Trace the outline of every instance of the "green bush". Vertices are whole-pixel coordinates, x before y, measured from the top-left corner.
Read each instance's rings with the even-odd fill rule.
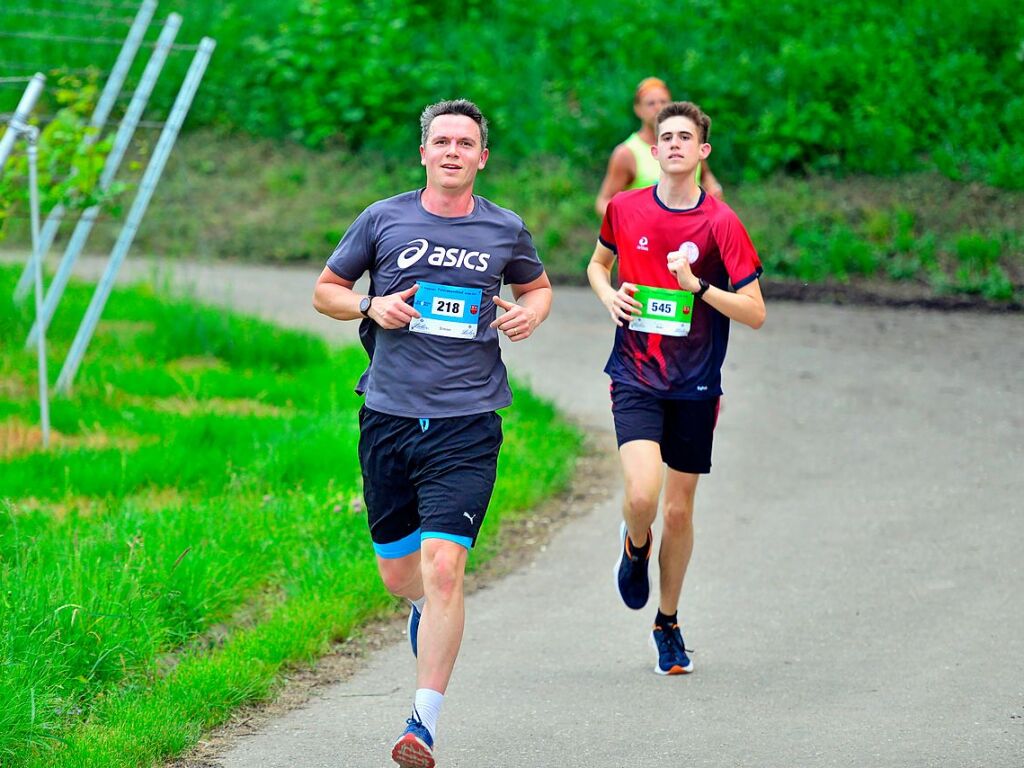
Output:
[[[623,4],[599,0],[471,0],[455,5],[437,0],[367,0],[361,4],[308,0],[213,0],[207,3],[170,0],[160,10],[180,10],[186,19],[181,39],[194,41],[204,33],[218,39],[218,48],[190,116],[190,125],[218,126],[318,147],[333,145],[407,155],[417,144],[417,114],[426,103],[454,96],[474,98],[494,121],[494,146],[509,157],[538,154],[563,158],[592,170],[602,167],[612,146],[632,131],[631,91],[640,78],[657,73],[674,86],[676,96],[697,100],[714,118],[715,169],[725,180],[764,178],[776,172],[895,174],[921,167],[938,167],[946,174],[1019,188],[1024,141],[1024,102],[1021,97],[1024,17],[1004,0],[980,0],[967,6],[953,0],[861,3],[845,0],[825,5],[807,0],[775,4],[752,0],[696,0],[676,8],[646,0]],[[183,52],[175,53],[153,99],[157,107],[167,110],[190,58]],[[54,43],[48,51],[31,51],[33,59],[49,56],[57,64],[80,66],[96,53],[95,47]],[[21,17],[11,13],[4,27],[36,29],[43,21],[55,32],[75,32],[57,18]],[[17,60],[22,40],[12,39],[3,58]],[[11,9],[38,4],[38,0],[11,0]]]
[[[964,293],[977,293],[991,299],[1004,300],[1011,298],[1013,294],[1013,286],[1008,276],[999,263],[1002,250],[1002,245],[1000,241],[973,233],[966,233],[955,241],[955,252],[957,260],[954,288]]]
[[[98,186],[105,162],[113,143],[113,135],[97,140],[97,131],[88,121],[98,97],[97,71],[84,78],[64,75],[57,78],[53,94],[57,109],[53,119],[41,129],[37,138],[37,176],[41,225],[52,208],[59,205],[73,211],[79,211],[95,206],[116,210],[117,197],[126,189],[124,184],[115,181],[104,191]],[[11,218],[30,216],[29,169],[24,143],[19,142],[0,178],[0,241],[7,236]]]

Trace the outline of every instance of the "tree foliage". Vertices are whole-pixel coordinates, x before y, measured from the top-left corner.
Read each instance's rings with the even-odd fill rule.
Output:
[[[163,0],[160,11],[178,10],[186,21],[178,40],[192,42],[207,34],[218,40],[217,49],[189,118],[189,126],[214,126],[321,147],[334,146],[405,154],[417,145],[417,114],[429,102],[461,96],[476,100],[494,122],[493,142],[504,154],[558,156],[590,170],[602,167],[611,148],[636,126],[630,103],[635,84],[646,75],[661,75],[679,97],[698,101],[712,117],[715,170],[727,180],[765,178],[774,172],[893,175],[920,168],[937,168],[948,176],[1017,189],[1024,185],[1024,16],[1006,0],[879,0],[871,4],[847,0],[824,4],[811,0],[689,0],[685,2],[566,0],[366,0],[359,3],[325,0]],[[56,39],[50,51],[17,50],[18,39],[2,40],[4,60],[51,58],[55,64],[82,66],[96,46],[71,49]],[[154,94],[154,106],[167,113],[192,55],[178,50],[171,58]],[[83,31],[59,26],[59,18],[12,15],[5,25],[51,26],[53,34]],[[41,0],[9,0],[12,8]]]
[[[368,0],[362,3],[296,0],[282,5],[244,4],[252,13],[241,23],[242,4],[225,2],[208,21],[226,32],[196,113],[197,122],[228,124],[259,135],[293,139],[314,147],[332,143],[402,153],[417,144],[417,114],[426,103],[461,95],[479,102],[494,123],[493,140],[503,153],[555,155],[594,167],[603,164],[611,147],[632,131],[631,90],[645,75],[663,76],[678,97],[698,101],[712,117],[716,165],[727,178],[763,178],[777,171],[890,174],[934,166],[953,178],[971,178],[1006,187],[1020,187],[1024,181],[1024,17],[1003,0],[981,0],[968,6],[949,0],[816,3],[812,0],[765,3],[760,0],[613,3],[602,0],[470,0],[458,4],[436,0]]]

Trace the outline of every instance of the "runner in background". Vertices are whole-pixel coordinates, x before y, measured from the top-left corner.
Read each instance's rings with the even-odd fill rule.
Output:
[[[660,167],[650,151],[656,142],[654,122],[658,114],[672,99],[667,86],[660,78],[648,77],[639,83],[634,94],[634,111],[641,122],[640,128],[615,148],[610,158],[605,176],[595,203],[595,208],[599,216],[603,217],[609,201],[617,192],[654,185],[659,179]],[[712,195],[721,199],[724,191],[704,160],[698,168],[696,182]]]

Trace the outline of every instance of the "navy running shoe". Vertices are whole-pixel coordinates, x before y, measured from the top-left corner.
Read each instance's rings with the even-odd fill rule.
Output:
[[[621,548],[618,561],[615,568],[616,579],[619,593],[627,607],[636,610],[643,608],[649,599],[650,589],[648,574],[648,567],[652,546],[650,529],[648,533],[648,543],[645,554],[636,554],[633,545],[628,536],[628,529],[624,521],[620,529]]]
[[[655,623],[651,636],[651,644],[656,650],[658,654],[658,661],[653,670],[660,675],[672,675],[687,674],[693,671],[693,664],[687,653],[682,635],[678,624],[671,624],[664,628]]]
[[[418,652],[418,629],[421,617],[421,613],[414,604],[412,605],[407,624],[407,630],[413,655],[417,658]]]
[[[432,751],[433,741],[427,728],[416,717],[410,717],[407,721],[407,727],[392,749],[392,759],[402,768],[434,768],[435,762]]]

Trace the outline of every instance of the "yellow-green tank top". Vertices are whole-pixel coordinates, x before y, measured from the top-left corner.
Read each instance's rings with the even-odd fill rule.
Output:
[[[626,189],[636,189],[651,186],[657,183],[660,175],[660,167],[657,160],[652,156],[649,144],[640,137],[635,131],[624,143],[630,150],[635,158],[636,168],[636,175],[634,181]],[[701,168],[698,164],[696,175],[696,183],[700,184],[701,176]]]

